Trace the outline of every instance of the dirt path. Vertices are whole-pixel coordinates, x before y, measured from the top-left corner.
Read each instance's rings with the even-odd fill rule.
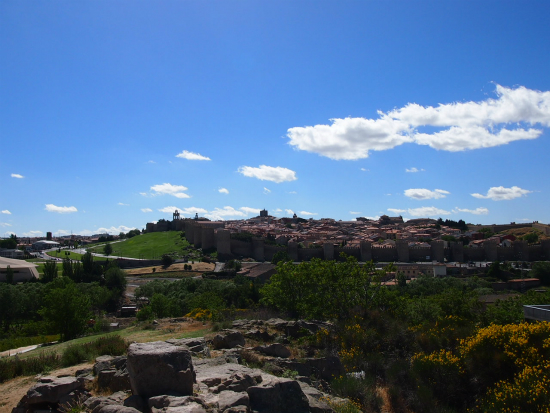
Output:
[[[13,407],[15,407],[28,390],[36,381],[37,376],[26,376],[24,377],[18,377],[9,381],[0,384],[0,413],[11,413]],[[61,369],[50,372],[48,375],[60,377],[63,376],[74,376],[75,372],[80,369],[92,367],[94,363],[84,363],[79,365]]]
[[[7,350],[2,352],[0,352],[0,357],[6,357],[13,356],[17,354],[24,353],[35,349],[39,347],[39,345],[30,345],[32,346],[19,347],[21,348]]]

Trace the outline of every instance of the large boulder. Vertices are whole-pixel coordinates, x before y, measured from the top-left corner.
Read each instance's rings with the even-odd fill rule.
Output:
[[[261,385],[249,387],[247,390],[249,396],[251,409],[262,413],[308,413],[310,409],[308,400],[297,381],[289,379],[280,378],[274,379],[267,383],[262,383]]]
[[[47,403],[50,404],[57,404],[65,396],[77,390],[84,390],[82,381],[75,377],[61,377],[63,378],[49,377],[42,377],[37,384],[36,384],[29,389],[26,395],[26,404],[31,405],[35,405]]]
[[[266,355],[274,357],[286,358],[290,357],[291,353],[289,349],[285,346],[279,343],[275,343],[273,344],[264,346],[260,346],[254,347],[254,350]]]
[[[193,356],[204,357],[210,357],[210,350],[208,346],[204,337],[200,337],[196,338],[172,339],[170,339],[165,342],[178,346],[183,346],[188,348],[193,354]]]
[[[174,345],[164,342],[154,342],[150,343],[134,343],[129,346],[128,351],[127,368],[130,378],[131,389],[133,394],[145,397],[151,397],[166,394],[192,395],[193,391],[193,384],[195,380],[195,375],[190,351],[184,347]]]
[[[223,330],[213,338],[212,344],[215,349],[227,349],[234,348],[238,346],[245,346],[245,339],[243,335],[239,331],[233,330]]]

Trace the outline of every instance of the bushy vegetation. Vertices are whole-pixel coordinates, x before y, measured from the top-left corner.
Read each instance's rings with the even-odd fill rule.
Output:
[[[237,308],[249,308],[257,305],[259,298],[259,286],[243,276],[236,276],[233,280],[222,281],[203,279],[194,279],[188,278],[176,281],[164,281],[156,280],[139,287],[135,293],[137,297],[147,297],[150,301],[149,305],[138,311],[138,319],[143,320],[155,317],[175,317],[189,314],[198,319],[218,320],[224,317],[225,313]]]
[[[475,277],[468,279],[422,277],[414,281],[380,288],[377,280],[383,273],[375,271],[371,264],[361,266],[352,259],[340,263],[316,260],[298,265],[279,263],[277,273],[261,291],[264,302],[297,317],[328,319],[335,323],[332,331],[320,330],[308,344],[320,354],[337,354],[350,374],[335,379],[330,385],[337,395],[350,398],[353,403],[345,408],[359,407],[362,411],[378,411],[380,405],[374,388],[386,388],[394,411],[453,412],[542,411],[549,404],[550,324],[546,323],[523,324],[522,305],[550,303],[550,293],[531,292],[499,301],[486,309],[478,297],[488,291],[488,281]]]
[[[88,343],[82,344],[77,344],[67,347],[61,355],[54,353],[42,353],[38,356],[21,359],[17,356],[0,359],[0,383],[18,376],[40,374],[61,367],[65,367],[78,364],[95,359],[98,355],[121,355],[125,353],[128,345],[123,338],[117,335],[101,337]]]

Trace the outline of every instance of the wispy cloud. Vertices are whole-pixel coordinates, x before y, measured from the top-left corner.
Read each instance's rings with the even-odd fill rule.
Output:
[[[142,208],[141,211],[145,213],[152,212],[152,209],[148,208]]]
[[[305,211],[299,211],[299,213],[297,214],[304,216],[314,216],[319,214],[317,213]]]
[[[407,213],[412,216],[419,217],[437,217],[443,215],[450,215],[452,212],[442,209],[438,208],[431,206],[433,207],[424,207],[404,209],[400,209],[388,208],[388,211],[398,214]]]
[[[263,165],[257,167],[243,166],[238,169],[238,172],[248,177],[258,178],[257,179],[270,181],[278,183],[293,181],[297,179],[295,171],[293,171],[287,168],[276,166],[278,167],[274,167]]]
[[[171,214],[175,212],[175,210],[179,210],[180,214],[187,215],[193,215],[196,213],[202,214],[208,212],[207,210],[203,208],[193,207],[181,208],[174,206],[168,206],[157,210],[163,213],[167,213]]]
[[[96,233],[102,234],[101,233],[115,234],[119,234],[121,232],[128,232],[128,231],[136,229],[135,227],[128,227],[123,225],[119,225],[121,226],[115,227],[116,226],[98,228]]]
[[[24,232],[22,235],[26,237],[38,237],[43,236],[43,232],[39,230],[36,230],[32,231]]]
[[[146,163],[153,164],[157,163],[156,162],[152,160],[150,160]]]
[[[55,204],[46,204],[45,209],[46,211],[50,212],[63,213],[61,214],[68,213],[73,213],[78,211],[76,207],[72,206],[68,207],[64,206],[63,207],[54,205]]]
[[[415,167],[411,167],[413,168],[407,169],[409,168],[405,169],[405,172],[410,173],[417,173],[425,170],[423,169],[419,169]]]
[[[365,168],[360,168],[361,171],[366,172],[370,170]]]
[[[247,214],[251,214],[258,215],[260,214],[260,209],[258,208],[244,207],[239,208],[239,209]]]
[[[211,159],[198,153],[194,153],[186,150],[184,150],[175,157],[191,160],[206,161],[210,161]]]
[[[267,194],[271,193],[271,190],[267,189],[269,188],[264,187],[264,194]]]
[[[489,211],[487,208],[483,207],[479,207],[474,210],[468,209],[462,209],[457,207],[451,212],[456,213],[470,213],[476,215],[486,215],[490,212]]]
[[[169,183],[164,183],[162,184],[155,185],[150,188],[154,193],[154,195],[164,195],[164,194],[173,196],[181,199],[186,198],[190,198],[190,196],[184,192],[189,189],[182,185],[173,185]]]
[[[293,215],[294,213],[295,212],[291,209],[285,209],[285,212],[290,215]]]
[[[8,223],[0,222],[0,226],[3,227],[11,227],[12,225]]]
[[[221,188],[217,191],[220,193],[227,194],[229,194],[229,190],[225,188]]]
[[[418,200],[435,199],[445,198],[445,196],[451,193],[445,190],[437,189],[432,191],[427,189],[417,188],[419,189],[408,189],[404,191],[404,195],[410,198]]]
[[[362,212],[354,211],[349,211],[350,214],[354,215],[358,215]]]
[[[2,210],[1,212],[2,214],[6,214],[11,215],[11,212],[8,210]]]
[[[481,199],[490,199],[494,201],[510,200],[524,196],[525,196],[533,191],[520,188],[521,187],[514,186],[510,188],[506,188],[502,186],[497,187],[491,187],[488,191],[486,195],[475,193],[471,194],[473,197]]]
[[[406,143],[414,143],[420,145],[427,145],[437,150],[458,151],[493,147],[519,140],[536,139],[544,132],[531,126],[538,124],[544,127],[550,126],[550,93],[531,90],[521,86],[514,89],[496,85],[496,99],[489,99],[479,102],[471,102],[441,104],[437,107],[425,106],[410,103],[402,107],[386,113],[379,111],[376,119],[357,118],[331,119],[332,124],[290,128],[287,132],[290,145],[297,149],[315,153],[336,160],[354,160],[368,157],[370,151],[379,151],[391,149]],[[433,132],[427,133],[417,129],[427,127],[435,128]]]
[[[19,174],[13,173],[12,172],[11,177],[21,179],[25,178],[24,177],[24,176]]]
[[[120,202],[116,205],[123,206],[129,206],[129,204],[125,204],[125,203]]]

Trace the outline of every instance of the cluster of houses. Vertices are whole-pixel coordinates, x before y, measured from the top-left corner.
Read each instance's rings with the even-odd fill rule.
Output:
[[[395,246],[396,240],[402,240],[407,241],[410,247],[429,247],[432,240],[461,240],[471,247],[482,247],[485,242],[492,242],[496,241],[499,246],[510,246],[515,239],[514,235],[496,236],[485,239],[485,232],[481,232],[482,226],[478,226],[464,232],[459,229],[443,225],[438,225],[438,221],[426,218],[409,220],[405,223],[402,217],[389,217],[384,215],[377,220],[371,220],[360,217],[353,221],[339,221],[328,218],[303,220],[297,217],[289,218],[278,218],[269,216],[265,210],[260,216],[246,220],[226,221],[225,228],[234,233],[250,233],[257,236],[272,240],[279,244],[286,244],[290,242],[296,242],[307,248],[319,247],[328,242],[339,246],[358,247],[363,240],[383,246]]]

